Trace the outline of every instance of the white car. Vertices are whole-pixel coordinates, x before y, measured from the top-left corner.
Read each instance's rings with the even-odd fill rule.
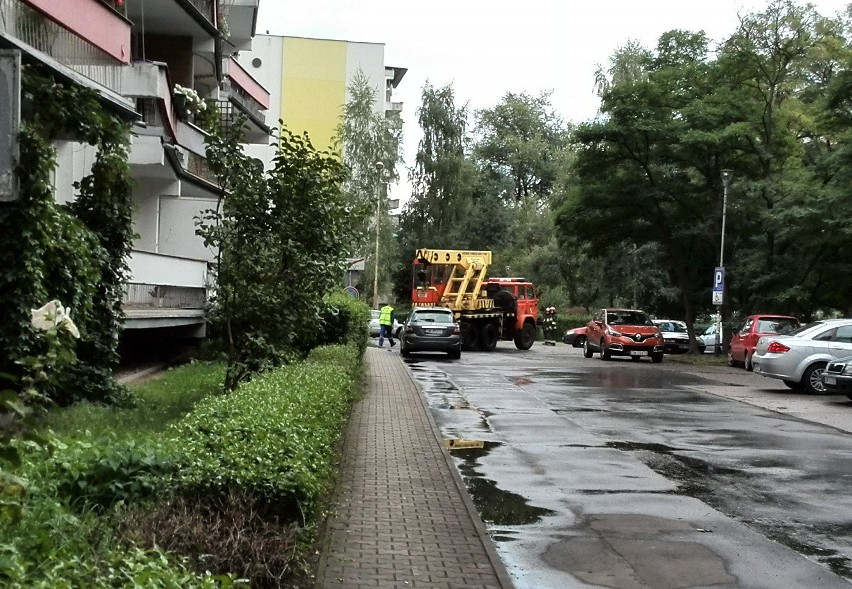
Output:
[[[717,324],[713,323],[702,333],[697,335],[698,340],[704,344],[705,351],[713,353],[715,351],[716,339]],[[720,346],[723,345],[723,337],[724,333],[722,329],[719,336],[719,342]]]
[[[840,358],[852,355],[852,318],[816,321],[794,330],[785,335],[771,335],[763,336],[758,340],[752,360],[755,374],[782,380],[789,388],[815,394],[825,393],[825,387],[821,378],[828,363]]]
[[[690,345],[686,323],[680,320],[658,319],[654,319],[653,322],[659,329],[664,339],[664,347],[665,353],[671,354],[676,353],[685,353],[689,351]],[[697,340],[697,347],[700,353],[705,352],[705,345],[701,340]]]
[[[380,326],[379,322],[380,312],[379,310],[371,310],[371,317],[369,323],[369,335],[372,337],[378,337],[380,332]],[[392,331],[394,339],[399,339],[402,332],[402,325],[395,317]]]

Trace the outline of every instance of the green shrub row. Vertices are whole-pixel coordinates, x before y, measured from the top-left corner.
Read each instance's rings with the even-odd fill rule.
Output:
[[[360,353],[354,345],[316,348],[306,362],[285,366],[263,373],[230,394],[208,399],[198,404],[192,412],[172,427],[169,436],[176,449],[178,487],[190,492],[223,496],[236,491],[250,494],[278,507],[280,515],[310,514],[331,479],[334,453],[356,389]]]

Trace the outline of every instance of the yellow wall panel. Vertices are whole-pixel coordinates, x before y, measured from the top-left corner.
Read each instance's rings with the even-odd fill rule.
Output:
[[[283,73],[281,107],[282,118],[286,127],[294,133],[307,132],[315,148],[322,150],[329,148],[346,100],[346,74],[347,42],[311,39],[286,38],[283,47]]]

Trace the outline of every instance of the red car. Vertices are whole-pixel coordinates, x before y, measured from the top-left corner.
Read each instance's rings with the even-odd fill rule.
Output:
[[[741,328],[734,333],[729,345],[728,362],[729,366],[743,365],[749,371],[753,370],[752,358],[754,354],[757,342],[763,335],[783,335],[799,327],[800,323],[796,317],[781,315],[756,314],[748,316]]]
[[[599,352],[601,359],[608,360],[614,355],[629,356],[634,362],[643,357],[650,357],[654,363],[662,363],[664,352],[664,341],[660,330],[643,311],[631,309],[600,309],[586,326],[586,337],[584,343],[584,357],[591,358],[595,350]]]

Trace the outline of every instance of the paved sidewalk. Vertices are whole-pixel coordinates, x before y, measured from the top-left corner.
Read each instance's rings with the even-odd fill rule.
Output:
[[[420,392],[399,357],[398,349],[368,347],[365,355],[367,384],[364,398],[354,407],[345,438],[340,479],[336,500],[329,522],[315,586],[319,589],[404,588],[457,589],[468,588],[510,589],[512,584],[446,450],[440,444],[438,432]]]

